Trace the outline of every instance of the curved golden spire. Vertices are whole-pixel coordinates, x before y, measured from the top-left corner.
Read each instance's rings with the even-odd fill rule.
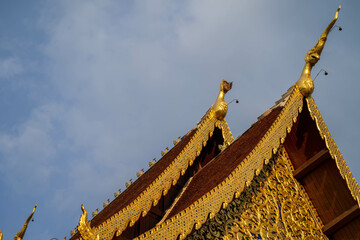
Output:
[[[212,108],[215,114],[215,117],[219,120],[223,120],[225,117],[227,113],[228,108],[227,104],[224,99],[225,94],[232,88],[232,82],[227,82],[226,80],[222,80],[220,86],[220,91],[218,95],[217,99],[213,105]]]
[[[95,235],[90,226],[90,224],[87,220],[87,212],[82,203],[81,208],[83,213],[82,214],[80,217],[78,227],[77,227],[80,234],[83,240],[99,240],[99,235]]]
[[[37,206],[37,204],[36,204],[32,211],[32,212],[26,220],[21,230],[15,235],[14,240],[22,240],[26,231],[28,224],[30,221],[34,213]],[[1,237],[0,239],[1,240]]]
[[[337,10],[333,19],[324,31],[320,37],[318,41],[314,47],[310,50],[308,52],[305,56],[305,65],[303,69],[302,73],[299,79],[296,83],[296,85],[298,85],[303,96],[307,97],[311,95],[314,89],[314,85],[313,81],[311,77],[311,71],[313,66],[317,63],[320,58],[321,53],[324,47],[328,35],[338,18],[338,14],[341,8],[340,4]]]

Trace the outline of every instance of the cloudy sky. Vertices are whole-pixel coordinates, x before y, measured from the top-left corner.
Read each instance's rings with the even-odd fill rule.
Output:
[[[38,207],[25,239],[63,239],[76,225],[81,213],[80,206],[83,202],[89,212],[102,208],[102,202],[113,199],[113,192],[125,187],[125,181],[136,178],[136,171],[148,169],[148,161],[160,157],[160,151],[172,145],[172,141],[194,127],[215,99],[222,79],[233,81],[233,87],[226,99],[239,99],[239,104],[231,103],[227,119],[234,136],[240,135],[298,79],[304,63],[304,55],[316,42],[322,32],[333,17],[340,1],[265,1],[108,1],[0,1],[0,156],[0,228],[4,233],[4,239],[13,239],[36,202]],[[329,72],[329,76],[319,75],[315,82],[314,98],[333,136],[357,180],[360,181],[360,162],[358,156],[360,123],[359,105],[360,27],[360,3],[353,1],[343,1],[337,24],[342,26],[343,31],[332,30],[319,62],[313,70],[313,78],[322,68]]]

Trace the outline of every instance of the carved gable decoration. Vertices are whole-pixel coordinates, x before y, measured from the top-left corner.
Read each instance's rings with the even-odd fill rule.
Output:
[[[268,165],[264,167],[260,174],[254,178],[249,187],[241,194],[239,198],[235,198],[225,209],[216,214],[214,218],[208,221],[198,230],[186,238],[190,240],[199,239],[262,239],[328,239],[321,230],[322,226],[305,192],[302,187],[293,176],[290,162],[283,147],[271,160]]]

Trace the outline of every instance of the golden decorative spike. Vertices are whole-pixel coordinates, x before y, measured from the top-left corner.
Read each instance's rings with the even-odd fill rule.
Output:
[[[114,193],[114,197],[117,198],[121,193],[121,189],[118,189],[118,191]]]
[[[75,230],[71,230],[70,233],[71,236],[74,236],[76,232]]]
[[[180,141],[180,137],[181,139],[180,135],[177,140],[173,140],[173,142],[174,146],[178,144]]]
[[[154,165],[155,165],[156,161],[156,158],[155,158],[150,162],[148,163],[150,168]]]
[[[212,108],[215,113],[215,117],[219,120],[223,120],[225,117],[227,113],[228,108],[227,104],[224,99],[225,94],[232,88],[232,82],[227,82],[226,80],[222,80],[220,86],[220,91],[218,95],[217,99],[213,105]]]
[[[108,198],[106,202],[103,202],[103,208],[104,208],[109,205],[109,200]]]
[[[21,230],[15,235],[14,240],[22,240],[26,231],[28,224],[30,221],[34,213],[37,206],[37,205],[36,203],[35,207],[34,207],[32,212],[26,220]]]
[[[136,174],[138,178],[142,176],[144,172],[142,168],[141,171],[136,173]]]
[[[132,179],[129,180],[129,181],[125,183],[127,189],[132,183]]]
[[[164,151],[161,151],[161,155],[164,156],[168,151],[169,150],[167,146]]]
[[[296,83],[299,87],[300,91],[301,92],[303,96],[308,97],[311,95],[314,89],[314,83],[311,77],[311,71],[313,66],[317,63],[320,58],[321,53],[324,47],[328,35],[338,18],[338,14],[341,8],[340,4],[337,10],[333,19],[324,31],[316,44],[311,50],[309,50],[305,56],[305,65],[299,79]]]
[[[0,229],[0,240],[2,240],[3,236],[3,234]]]
[[[93,213],[92,211],[92,215],[93,219],[97,214],[98,216],[98,207]]]
[[[82,203],[81,208],[83,213],[82,214],[80,217],[78,226],[77,227],[78,230],[83,240],[99,240],[99,235],[95,235],[90,226],[90,224],[87,220],[87,212]]]

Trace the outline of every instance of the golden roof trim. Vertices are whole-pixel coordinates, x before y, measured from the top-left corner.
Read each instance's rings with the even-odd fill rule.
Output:
[[[115,233],[118,237],[128,225],[132,226],[140,217],[146,215],[153,205],[155,206],[162,195],[166,195],[171,186],[175,185],[181,174],[184,174],[188,167],[192,165],[197,156],[198,156],[208,140],[213,134],[215,127],[220,128],[222,131],[224,142],[231,144],[234,140],[227,123],[225,120],[217,120],[213,110],[211,109],[203,118],[196,131],[188,143],[179,154],[165,170],[131,203],[93,229],[94,233],[99,235],[101,240],[111,239]]]
[[[193,227],[199,228],[208,218],[213,218],[220,209],[226,207],[229,202],[233,200],[234,197],[239,196],[245,187],[253,178],[255,173],[262,169],[264,164],[267,164],[273,153],[276,153],[280,146],[284,141],[286,136],[291,130],[293,123],[296,122],[298,115],[302,110],[303,104],[303,97],[297,86],[295,86],[284,107],[272,125],[259,142],[250,153],[228,177],[218,185],[188,207],[182,211],[158,226],[148,231],[136,238],[140,240],[145,239],[177,239],[175,238],[183,239],[192,231]]]
[[[345,181],[353,197],[360,207],[360,190],[359,186],[351,172],[348,166],[330,133],[315,103],[314,99],[311,97],[306,99],[307,104],[311,117],[316,123],[316,125],[321,137],[325,142],[327,148],[331,156],[335,161],[337,167],[342,177]]]

